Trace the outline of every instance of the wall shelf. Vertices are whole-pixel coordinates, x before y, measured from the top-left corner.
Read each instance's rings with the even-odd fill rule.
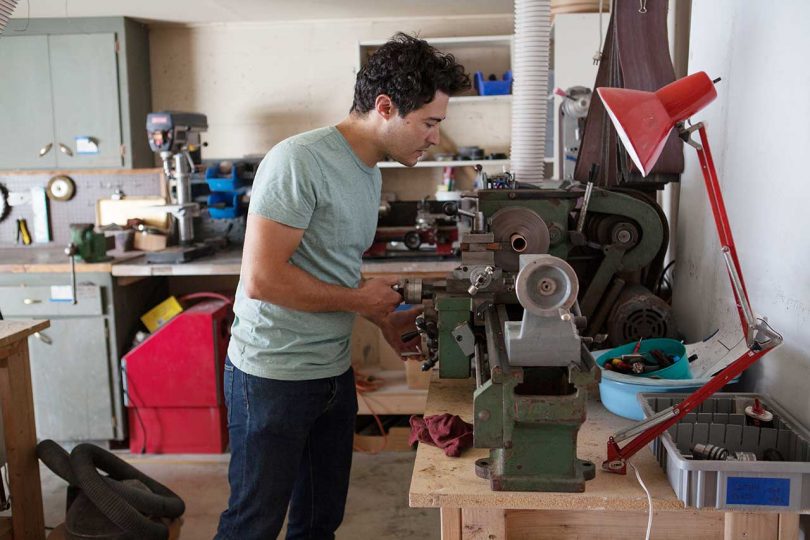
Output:
[[[511,93],[506,95],[486,95],[482,96],[478,95],[461,96],[449,97],[449,103],[511,103],[512,99]]]
[[[505,166],[509,166],[510,160],[506,159],[500,160],[478,160],[436,161],[423,161],[417,162],[414,168],[437,168],[452,167],[473,166],[480,164],[485,167]],[[391,161],[385,161],[377,164],[381,169],[388,168],[410,168],[397,162]]]

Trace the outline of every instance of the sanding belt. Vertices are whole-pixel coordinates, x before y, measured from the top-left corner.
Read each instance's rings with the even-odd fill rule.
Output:
[[[628,0],[614,0],[601,59],[594,88],[605,86],[654,91],[676,79],[669,51],[667,32],[667,0],[647,0],[646,5],[647,13],[639,13],[639,2]],[[573,178],[581,182],[587,182],[592,164],[600,165],[598,175],[594,182],[596,186],[611,187],[631,181],[636,183],[642,180],[622,146],[598,94],[594,92],[586,120],[583,138]],[[652,170],[652,174],[678,175],[683,172],[684,162],[682,145],[673,131],[669,138],[659,160]]]

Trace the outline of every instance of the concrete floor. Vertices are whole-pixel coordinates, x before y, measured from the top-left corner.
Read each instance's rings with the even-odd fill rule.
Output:
[[[355,452],[345,519],[336,536],[338,540],[354,540],[359,538],[392,539],[420,539],[427,540],[440,538],[438,509],[413,509],[408,507],[408,493],[415,452],[388,452],[372,455]],[[200,540],[213,538],[220,513],[225,509],[229,492],[227,479],[228,455],[180,455],[138,456],[125,453],[119,455],[145,473],[166,485],[184,499],[186,507],[181,535],[182,540]],[[41,470],[46,525],[53,527],[64,520],[65,483],[42,465]]]

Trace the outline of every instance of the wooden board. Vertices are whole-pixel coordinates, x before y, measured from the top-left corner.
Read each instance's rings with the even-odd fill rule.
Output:
[[[0,272],[7,273],[70,273],[70,261],[64,253],[65,246],[55,245],[50,245],[46,247],[34,246],[0,248]],[[87,263],[76,261],[76,272],[111,272],[112,267],[117,263],[141,257],[141,252],[130,252],[108,251],[108,255],[112,257],[110,261],[99,263]],[[66,279],[66,284],[69,283],[69,275]]]
[[[467,449],[460,458],[449,458],[439,449],[421,444],[417,452],[409,495],[410,505],[414,507],[455,507],[460,508],[487,507],[517,509],[627,511],[647,511],[647,497],[632,473],[624,476],[604,472],[598,467],[604,459],[608,437],[620,429],[633,423],[610,413],[599,403],[592,399],[588,407],[588,418],[579,433],[578,452],[580,458],[590,460],[597,464],[597,477],[588,482],[584,493],[495,492],[491,490],[488,481],[475,476],[474,460],[488,456],[488,449]],[[425,414],[429,415],[445,413],[458,414],[466,421],[472,422],[472,396],[474,383],[471,379],[463,380],[436,379],[431,382]],[[649,451],[643,450],[632,459],[652,494],[654,508],[658,511],[684,509],[683,503],[677,499],[662,470]]]
[[[49,327],[51,323],[47,320],[35,320],[20,319],[16,320],[0,320],[0,348],[4,348],[23,340],[33,334]]]
[[[595,511],[531,511],[511,510],[506,512],[506,523],[507,535],[510,540],[577,540],[585,538],[598,538],[602,540],[619,540],[644,539],[649,515],[642,511],[631,512]],[[652,539],[716,540],[723,538],[724,514],[720,512],[711,512],[695,510],[685,510],[681,512],[662,511],[653,513]]]
[[[168,229],[170,214],[153,207],[166,205],[166,199],[159,196],[139,196],[137,197],[127,197],[119,200],[111,199],[97,199],[96,204],[96,226],[113,224],[126,225],[128,219],[142,219],[147,225],[164,229]]]

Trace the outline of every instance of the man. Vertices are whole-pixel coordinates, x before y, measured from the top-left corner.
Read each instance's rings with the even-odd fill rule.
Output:
[[[357,410],[354,375],[350,365],[350,335],[356,313],[379,325],[387,341],[399,351],[414,350],[416,340],[403,344],[399,335],[412,328],[418,309],[393,312],[402,299],[392,288],[397,278],[360,280],[361,256],[374,239],[381,191],[381,174],[375,163],[388,157],[411,167],[430,146],[439,143],[439,125],[445,117],[449,96],[470,87],[468,76],[452,56],[439,53],[424,41],[400,33],[376,52],[358,74],[350,115],[337,125],[299,134],[276,145],[263,160],[255,177],[247,222],[241,275],[234,308],[235,316],[224,379],[231,447],[229,507],[221,516],[217,538],[236,540],[277,538],[289,506],[287,538],[332,538],[343,517],[350,472],[355,417]]]

